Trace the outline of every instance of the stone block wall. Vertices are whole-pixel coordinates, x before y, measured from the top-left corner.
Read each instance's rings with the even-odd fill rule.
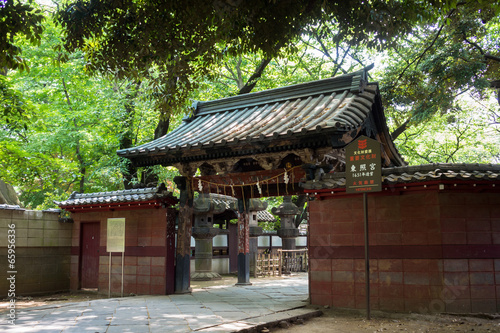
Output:
[[[69,290],[71,235],[72,224],[59,222],[59,212],[25,210],[16,206],[2,206],[0,210],[0,297],[6,296],[9,289],[7,278],[9,271],[15,271],[15,287],[16,295],[32,295]],[[8,236],[9,225],[15,225],[15,270],[10,269],[7,262],[8,246]]]
[[[387,191],[368,195],[370,256],[371,308],[390,311],[435,312],[500,312],[500,193],[463,192],[459,193],[430,190],[420,191],[393,192]],[[362,196],[334,196],[310,202],[310,279],[312,304],[354,308],[365,308],[364,227]]]
[[[98,292],[107,294],[109,289],[109,254],[106,250],[107,236],[107,218],[125,218],[125,246],[123,271],[124,295],[135,294],[152,294],[163,295],[173,293],[174,279],[174,266],[175,244],[174,235],[175,221],[175,209],[157,208],[159,209],[145,209],[126,211],[112,211],[77,213],[72,214],[75,224],[73,231],[71,257],[71,290],[76,290],[80,288],[81,246],[80,242],[81,224],[87,222],[100,222],[100,237],[98,279]],[[111,294],[121,294],[122,268],[122,253],[112,253],[111,260]],[[166,237],[168,232],[172,237]]]

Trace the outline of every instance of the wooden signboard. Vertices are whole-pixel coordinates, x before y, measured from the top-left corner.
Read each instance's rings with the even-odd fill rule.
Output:
[[[108,218],[107,223],[107,234],[106,251],[109,252],[108,283],[108,297],[111,297],[111,279],[112,263],[112,259],[111,252],[121,252],[122,256],[121,265],[122,270],[121,273],[121,295],[123,298],[124,278],[124,263],[125,241],[125,218]]]
[[[381,143],[365,136],[361,136],[355,140],[346,147],[346,193],[353,193],[377,192],[382,190],[381,173]]]
[[[381,165],[381,143],[365,136],[361,136],[355,140],[346,147],[346,193],[363,193],[363,199],[364,220],[365,260],[365,287],[367,318],[370,321],[370,279],[369,262],[370,258],[369,251],[369,233],[367,192],[377,192],[382,190]]]
[[[125,218],[109,218],[107,221],[107,252],[125,252]]]

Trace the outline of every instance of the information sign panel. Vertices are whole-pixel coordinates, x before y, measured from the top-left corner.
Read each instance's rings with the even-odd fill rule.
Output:
[[[107,223],[107,252],[111,253],[112,252],[125,252],[125,218],[108,218]]]
[[[345,149],[346,155],[346,193],[353,193],[376,192],[382,190],[381,167],[381,143],[365,136],[361,136],[348,145]]]

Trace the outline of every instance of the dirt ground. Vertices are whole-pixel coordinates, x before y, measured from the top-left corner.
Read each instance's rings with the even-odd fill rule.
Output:
[[[500,315],[484,315],[485,319],[474,316],[442,315],[430,315],[395,313],[389,313],[378,311],[372,311],[370,320],[366,320],[366,312],[354,310],[325,308],[311,306],[311,308],[318,309],[324,312],[323,316],[310,319],[303,322],[291,324],[286,328],[270,328],[269,330],[274,333],[301,333],[305,332],[310,333],[324,333],[328,332],[343,333],[372,332],[416,332],[420,333],[427,332],[500,332]]]
[[[281,323],[287,328],[269,327],[269,331],[275,333],[324,333],[328,332],[343,333],[372,332],[474,332],[486,333],[495,332],[500,333],[500,315],[465,316],[461,315],[427,315],[403,313],[392,313],[377,311],[372,311],[370,320],[366,320],[366,315],[364,311],[309,306],[311,308],[323,311],[323,316],[293,323]],[[20,309],[52,304],[87,301],[97,299],[107,298],[107,295],[99,294],[94,291],[78,291],[80,292],[62,293],[41,296],[25,297],[18,298],[16,302],[16,308]],[[198,289],[218,285],[231,285],[237,283],[237,278],[233,275],[225,275],[221,280],[211,281],[191,281],[191,288]],[[8,300],[0,300],[0,314],[7,311]],[[279,277],[271,277],[271,279],[279,279]]]

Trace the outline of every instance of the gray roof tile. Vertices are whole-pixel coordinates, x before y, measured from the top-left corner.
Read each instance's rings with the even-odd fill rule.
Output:
[[[117,154],[134,160],[142,160],[144,165],[159,163],[155,156],[162,158],[164,164],[179,162],[183,154],[206,157],[209,149],[233,146],[237,143],[241,145],[246,143],[250,145],[257,141],[261,143],[274,141],[281,145],[285,138],[308,135],[313,136],[320,132],[329,133],[337,132],[342,133],[362,125],[369,115],[378,92],[378,85],[366,83],[366,73],[369,67],[360,71],[342,76],[248,94],[212,101],[196,103],[196,109],[193,116],[184,120],[180,126],[163,137],[136,147],[119,150]],[[149,155],[152,159],[144,158]]]
[[[392,184],[422,182],[436,180],[459,180],[482,181],[500,181],[500,164],[450,164],[438,163],[425,165],[384,168],[382,170],[382,180],[385,185]],[[328,189],[341,188],[345,187],[345,173],[329,173],[323,175],[321,180],[309,180],[300,185],[305,189],[310,190]]]
[[[20,207],[19,205],[12,205],[4,204],[0,204],[0,209],[7,210],[19,210],[24,211],[25,209]]]
[[[163,198],[172,197],[172,193],[167,191],[163,184],[162,186],[158,187],[134,189],[107,192],[83,193],[73,192],[67,200],[59,202],[55,200],[55,202],[60,208],[68,207],[104,204],[126,203],[133,202],[144,202]]]

